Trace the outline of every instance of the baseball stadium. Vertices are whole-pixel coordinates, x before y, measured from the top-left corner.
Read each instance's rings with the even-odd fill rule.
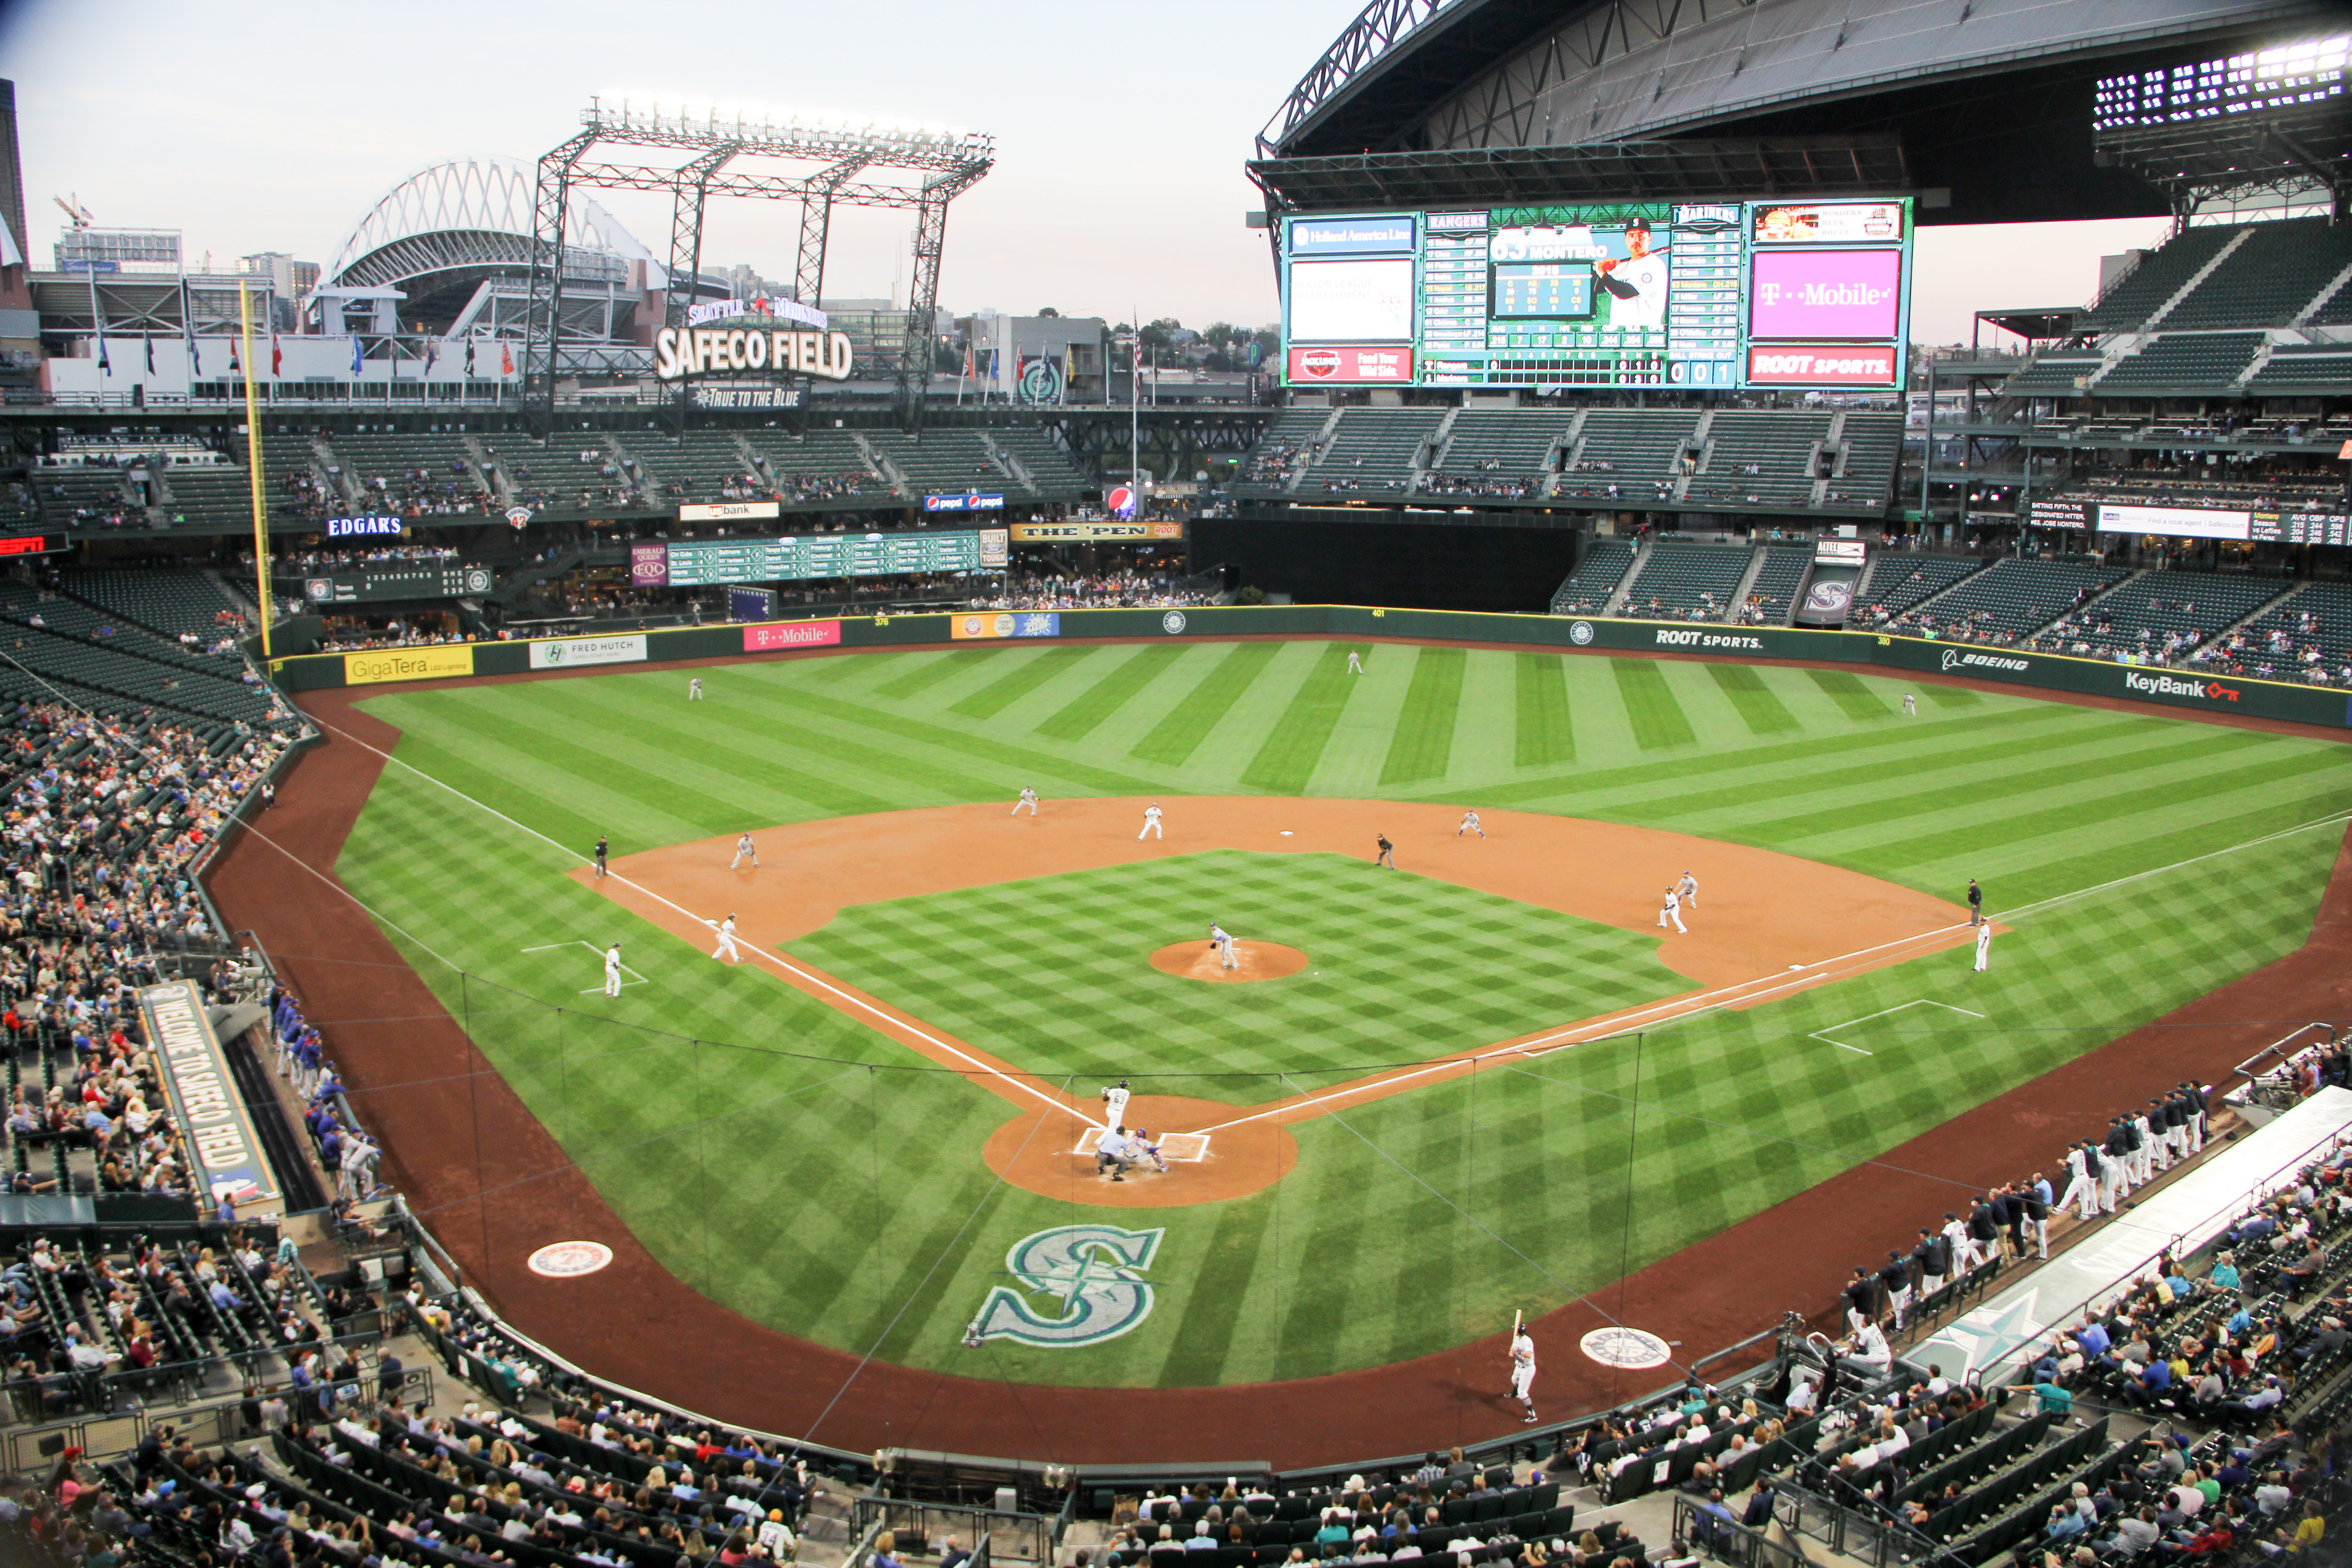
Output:
[[[1527,1568],[2062,1568],[2352,1558],[2352,190],[2345,16],[2314,1],[1372,0],[1231,159],[1246,164],[1276,326],[1250,340],[940,309],[948,213],[999,161],[987,133],[590,99],[541,153],[429,164],[366,207],[332,261],[187,265],[178,231],[102,228],[79,206],[37,266],[19,150],[51,135],[0,83],[0,668],[7,753],[0,1561],[33,1563],[1171,1568],[1453,1560]],[[1912,316],[1921,230],[2130,217],[2168,225],[2072,303],[1979,278],[1968,344],[1929,345]],[[827,293],[835,207],[897,212],[913,234],[904,300]],[[770,278],[705,255],[709,198],[784,206],[801,244]],[[643,199],[675,213],[667,253],[623,224]]]

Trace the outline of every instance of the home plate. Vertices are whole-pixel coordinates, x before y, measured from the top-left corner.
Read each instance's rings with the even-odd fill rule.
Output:
[[[1286,837],[1290,837],[1294,836],[1293,830],[1281,830],[1279,836]]]
[[[1205,1159],[1210,1139],[1208,1133],[1169,1133],[1158,1140],[1162,1157],[1171,1162],[1198,1163]],[[1102,1128],[1090,1126],[1083,1134],[1073,1152],[1089,1156],[1095,1153],[1102,1131]]]

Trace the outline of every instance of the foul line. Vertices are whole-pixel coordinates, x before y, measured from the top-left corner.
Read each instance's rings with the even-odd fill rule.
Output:
[[[1832,1029],[1845,1028],[1920,1005],[1937,1006],[1980,1020],[1987,1016],[1929,999],[1916,999],[1861,1017],[1846,1020],[1810,1033],[1807,1037],[1818,1039],[1857,1054],[1874,1056],[1874,1052],[1849,1045],[1832,1037],[1828,1031]]]
[[[1580,1023],[1513,1044],[1454,1057],[1266,1109],[1201,1131],[1211,1132],[1271,1117],[1292,1116],[1334,1101],[1384,1097],[1418,1078],[1515,1055],[1534,1058],[1746,1003],[1752,1003],[1822,981],[1849,977],[1834,967],[1898,948],[1937,941],[1971,927],[1957,923],[1799,966],[1797,977],[1763,976],[1676,999],[1672,998],[1593,1023]],[[2237,844],[2019,907],[1997,917],[2010,922],[2047,912],[2070,902],[2316,828],[2352,822],[2352,812],[2336,812]]]
[[[984,1062],[924,1029],[838,987],[822,976],[791,963],[754,942],[750,950],[788,976],[829,994],[841,1006],[870,1015],[890,1029],[902,1030],[1045,1103],[1065,1110],[1098,1127],[1102,1125],[1074,1101],[1043,1092],[1017,1077]],[[565,846],[365,741],[322,721],[318,721],[325,728],[452,795],[523,833],[550,846],[576,864],[588,864]],[[608,871],[606,875],[687,918],[708,924],[704,918],[631,879]]]

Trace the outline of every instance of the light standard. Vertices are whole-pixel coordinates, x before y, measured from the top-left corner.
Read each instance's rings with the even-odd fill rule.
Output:
[[[1130,462],[1129,490],[1131,507],[1139,504],[1141,473],[1139,462],[1139,398],[1141,339],[1139,330],[1119,334],[1116,341],[1130,349]]]

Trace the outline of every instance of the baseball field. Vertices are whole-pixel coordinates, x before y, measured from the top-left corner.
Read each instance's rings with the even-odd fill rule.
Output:
[[[642,1247],[691,1289],[757,1323],[877,1363],[1024,1384],[1180,1388],[1318,1377],[1429,1355],[1580,1300],[1607,1317],[1614,1284],[2294,951],[2306,940],[2352,810],[2352,750],[2319,739],[1832,670],[1331,641],[1202,641],[1096,646],[1006,644],[704,666],[705,701],[688,701],[686,671],[641,670],[383,692],[358,704],[400,737],[332,868]],[[1096,1175],[1087,1115],[1119,1078],[1174,1157],[1115,1186]],[[1295,973],[1233,984],[1175,972],[1209,924],[1305,955]],[[1987,971],[1976,973],[1963,897],[1973,876],[1997,924]],[[1701,888],[1685,933],[1659,928],[1661,891],[1688,870]],[[725,916],[738,916],[743,963],[710,957]],[[620,942],[625,984],[607,998],[602,952]],[[585,869],[598,836],[610,837],[614,876]],[[399,1087],[379,1063],[355,1103]],[[1024,784],[1044,798],[1034,817],[1009,814]],[[1133,838],[1157,800],[1165,838]],[[728,865],[748,830],[761,866]]]

